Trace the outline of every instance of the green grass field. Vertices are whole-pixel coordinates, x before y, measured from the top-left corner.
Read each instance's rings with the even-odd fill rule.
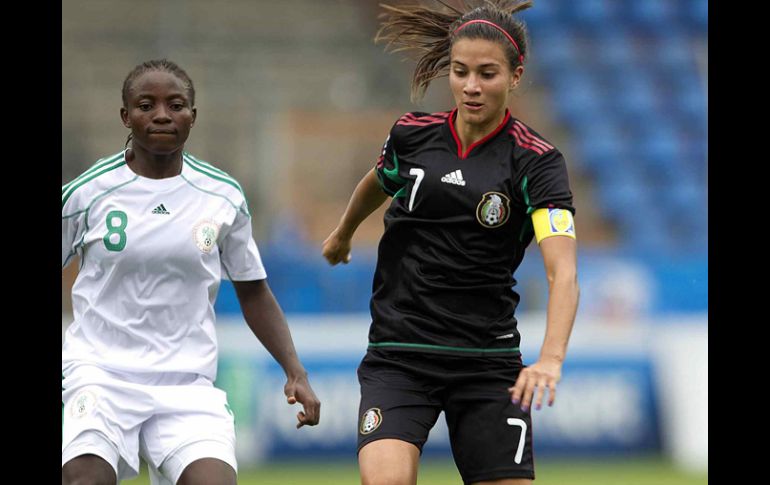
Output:
[[[691,475],[679,471],[665,460],[656,458],[635,458],[626,460],[616,459],[596,461],[538,460],[537,465],[537,485],[707,485],[707,474]],[[240,471],[238,485],[360,485],[355,463],[313,463],[288,462],[269,464],[258,469]],[[421,465],[418,478],[418,485],[463,485],[453,462],[425,460]],[[138,479],[122,482],[134,485],[149,485],[146,469]]]

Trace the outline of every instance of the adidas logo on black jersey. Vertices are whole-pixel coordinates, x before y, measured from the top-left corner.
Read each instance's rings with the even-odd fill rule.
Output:
[[[449,173],[445,175],[441,178],[441,181],[447,183],[463,186],[467,185],[463,178],[461,170],[457,170]]]
[[[155,208],[152,212],[152,214],[165,214],[167,215],[171,213],[167,211],[164,205],[165,204],[160,204],[159,206]]]

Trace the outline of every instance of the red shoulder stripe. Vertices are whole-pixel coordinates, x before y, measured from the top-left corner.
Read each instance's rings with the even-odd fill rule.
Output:
[[[514,122],[514,126],[519,128],[523,136],[533,143],[538,144],[538,146],[541,146],[547,150],[555,148],[543,140],[533,135],[529,130],[524,124],[517,120]]]
[[[398,121],[410,121],[421,122],[440,123],[446,121],[446,118],[440,117],[436,117],[428,115],[419,117],[415,117],[412,113],[407,113],[401,117]]]
[[[518,132],[513,128],[507,132],[512,135],[515,139],[517,144],[518,145],[524,148],[529,149],[541,155],[542,155],[546,152],[542,148],[532,144],[524,140]]]

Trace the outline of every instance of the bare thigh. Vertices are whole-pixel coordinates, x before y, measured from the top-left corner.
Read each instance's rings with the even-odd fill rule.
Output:
[[[360,472],[363,485],[416,485],[417,474],[419,461],[419,449],[413,444],[398,439],[382,439],[368,443],[360,450],[358,455]]]

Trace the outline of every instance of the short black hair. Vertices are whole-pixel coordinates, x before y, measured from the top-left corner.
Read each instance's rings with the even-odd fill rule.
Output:
[[[124,81],[122,89],[122,99],[124,107],[127,107],[128,93],[135,79],[146,72],[155,71],[159,71],[171,73],[183,82],[188,95],[191,107],[195,105],[195,91],[192,80],[186,72],[174,62],[166,59],[152,60],[146,61],[138,65],[129,73]]]

